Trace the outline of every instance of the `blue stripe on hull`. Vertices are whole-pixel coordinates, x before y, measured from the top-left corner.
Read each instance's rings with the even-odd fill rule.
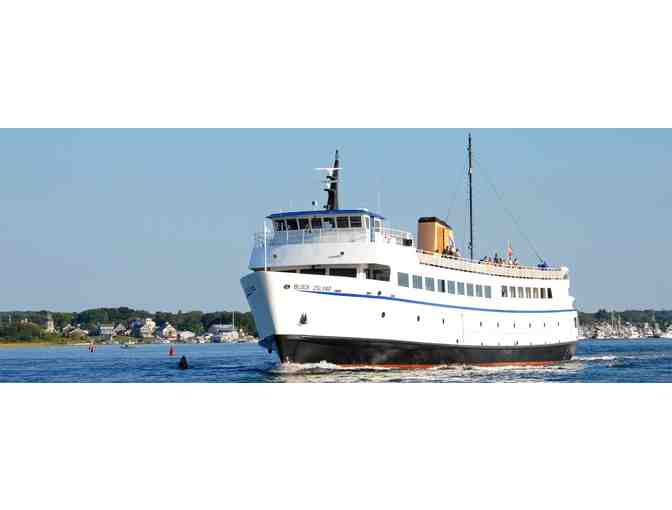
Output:
[[[317,291],[298,291],[306,293],[342,297],[346,297],[368,299],[373,299],[399,302],[445,308],[473,311],[504,313],[533,314],[545,314],[562,313],[577,312],[573,309],[555,310],[510,310],[490,309],[473,307],[469,307],[428,302],[399,298],[393,297],[370,295],[353,294],[349,293],[340,293]]]

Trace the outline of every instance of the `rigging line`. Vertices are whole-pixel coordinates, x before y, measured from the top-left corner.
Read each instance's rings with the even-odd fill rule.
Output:
[[[485,168],[485,167],[479,163],[478,167],[482,172],[488,182],[492,188],[496,196],[518,230],[519,233],[528,244],[538,259],[539,259],[543,264],[544,260],[539,253],[530,239],[525,233],[516,217],[514,215],[509,209],[501,196]]]
[[[460,178],[462,175],[462,170],[458,171],[460,172],[456,172],[457,177],[455,186],[454,186],[453,190],[453,194],[449,203],[450,204],[448,210],[446,219],[450,222],[450,218],[453,208],[455,205],[457,193],[459,188]]]

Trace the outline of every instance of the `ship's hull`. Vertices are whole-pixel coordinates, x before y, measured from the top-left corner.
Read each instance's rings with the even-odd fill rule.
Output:
[[[419,342],[397,341],[370,339],[306,336],[274,335],[263,340],[264,347],[277,352],[282,362],[301,363],[315,363],[326,362],[342,366],[390,366],[408,368],[458,364],[463,365],[544,365],[570,360],[576,352],[577,341],[547,345],[501,347],[491,346],[447,345]]]

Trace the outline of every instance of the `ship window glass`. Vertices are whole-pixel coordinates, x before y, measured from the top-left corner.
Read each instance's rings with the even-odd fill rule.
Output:
[[[366,270],[366,275],[367,279],[381,281],[390,282],[390,267],[381,265],[370,265]]]
[[[518,298],[524,298],[524,292],[523,287],[518,287]]]
[[[350,224],[351,228],[362,228],[362,218],[359,216],[351,216],[350,219]]]
[[[501,297],[506,298],[508,297],[508,287],[506,286],[502,286],[501,289]]]
[[[326,273],[326,269],[324,268],[307,268],[309,269],[304,269],[300,270],[301,275],[302,274],[315,275],[325,275]]]
[[[425,289],[429,291],[435,291],[435,282],[434,278],[426,277],[425,280]]]
[[[483,297],[483,286],[481,285],[476,285],[475,287],[475,291],[476,297]]]
[[[537,288],[533,288],[533,297],[534,299],[538,299],[539,297],[539,289]]]
[[[409,287],[409,274],[400,272],[399,274],[398,272],[398,285],[404,287]]]
[[[332,217],[325,217],[323,220],[323,229],[331,229],[335,228],[335,219]]]
[[[318,218],[312,218],[311,221],[311,225],[313,229],[322,229],[322,218]]]
[[[512,286],[510,286],[509,289],[509,293],[511,298],[515,298],[516,296],[516,287]]]
[[[540,292],[541,299],[546,299],[546,289],[541,287]]]
[[[287,230],[293,231],[298,230],[298,223],[296,219],[287,219]]]
[[[375,219],[374,223],[376,232],[381,232],[382,230],[382,221],[378,219]]]
[[[330,270],[330,275],[332,276],[343,277],[356,278],[357,274],[357,270],[354,268],[336,268],[332,267]]]
[[[532,295],[531,294],[531,288],[527,287],[525,289],[525,296],[527,299],[531,299]]]
[[[307,230],[309,226],[309,219],[307,218],[300,218],[299,221],[299,229],[302,230]]]
[[[448,293],[453,294],[457,293],[456,292],[456,289],[455,282],[453,281],[447,281],[447,287]]]
[[[458,295],[464,295],[465,293],[465,284],[462,282],[457,282],[457,287]]]
[[[274,230],[280,232],[280,231],[284,231],[286,230],[286,226],[284,220],[277,220],[275,221],[274,222]]]
[[[553,295],[552,294],[552,290],[553,289],[549,288],[547,290],[547,295],[548,299],[552,299]]]
[[[438,291],[441,293],[445,293],[446,291],[446,284],[445,280],[439,279],[437,281],[438,287]]]
[[[485,286],[484,290],[485,296],[485,298],[490,299],[492,298],[492,293],[491,286]]]
[[[417,275],[413,275],[413,288],[417,289],[421,289],[423,288],[422,281],[422,277]]]
[[[342,217],[340,216],[336,218],[338,228],[342,228],[346,229],[350,227],[349,222],[349,218],[347,217]]]
[[[467,290],[467,296],[473,297],[474,295],[474,285],[470,283],[469,282],[466,286]]]
[[[364,228],[368,230],[369,230],[370,226],[369,222],[369,218],[370,217],[366,216],[364,218]]]
[[[577,319],[576,317],[572,320],[574,320],[574,327],[577,328],[578,326]]]

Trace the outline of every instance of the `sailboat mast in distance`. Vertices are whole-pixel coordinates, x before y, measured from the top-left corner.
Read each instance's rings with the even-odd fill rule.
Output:
[[[473,225],[473,204],[472,181],[473,170],[472,163],[472,149],[471,132],[468,135],[468,166],[469,188],[469,213],[470,235],[469,249],[470,251],[470,259],[473,260],[474,258]]]

